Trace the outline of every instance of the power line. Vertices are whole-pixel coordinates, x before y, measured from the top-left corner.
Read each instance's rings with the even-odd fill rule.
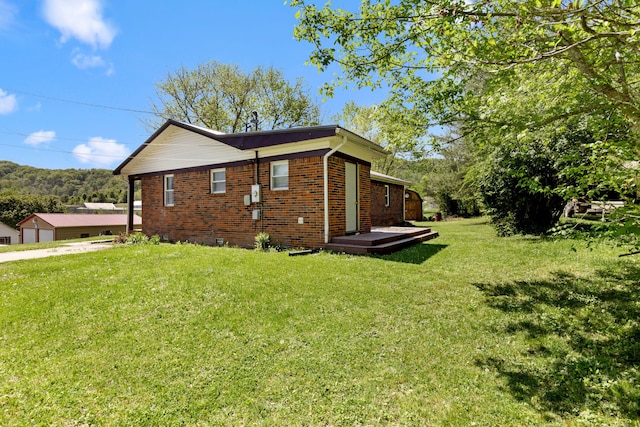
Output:
[[[66,141],[86,143],[91,139],[89,138],[83,138],[85,139],[78,138],[59,137],[57,135],[51,139],[53,140]],[[4,129],[0,129],[0,134],[13,135],[24,137],[28,137],[34,134],[29,134],[22,132],[8,130]],[[116,141],[118,144],[130,146],[138,146],[142,144],[141,142],[120,142]],[[1,145],[6,145],[5,143]]]
[[[109,106],[105,105],[85,102],[66,99],[49,96],[45,95],[37,94],[30,92],[12,89],[8,88],[3,88],[7,91],[17,93],[28,96],[45,99],[61,102],[85,106],[96,108],[106,109],[119,111],[130,112],[145,114],[150,114],[156,116],[159,114],[151,111]]]
[[[117,159],[122,159],[122,156],[111,155],[107,154],[91,153],[92,154],[76,153],[70,151],[55,149],[39,147],[31,147],[19,145],[8,144],[4,144],[0,143],[0,146],[12,147],[26,150],[45,151],[72,155],[77,158],[82,158],[88,161],[105,166],[110,169],[110,164],[109,164],[95,160],[94,157],[101,157]]]

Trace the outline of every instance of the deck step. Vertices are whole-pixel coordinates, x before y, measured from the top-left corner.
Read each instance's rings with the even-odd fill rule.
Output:
[[[438,232],[427,228],[418,228],[411,231],[404,231],[400,233],[388,232],[375,232],[354,236],[346,236],[333,238],[331,243],[326,246],[327,250],[352,254],[388,254],[413,245],[438,237]]]
[[[365,246],[377,246],[403,239],[405,238],[416,237],[431,231],[429,228],[410,228],[406,227],[402,229],[396,228],[389,228],[388,231],[371,231],[373,232],[355,235],[335,237],[332,239],[331,243]]]

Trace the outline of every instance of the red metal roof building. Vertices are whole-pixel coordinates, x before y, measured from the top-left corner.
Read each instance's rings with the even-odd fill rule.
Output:
[[[31,243],[81,238],[122,233],[127,231],[127,214],[73,214],[51,213],[37,213],[31,215],[19,223],[21,234],[21,243]],[[140,216],[134,215],[134,226],[141,226],[142,220]]]

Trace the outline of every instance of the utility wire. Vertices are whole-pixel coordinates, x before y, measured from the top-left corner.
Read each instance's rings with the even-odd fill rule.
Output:
[[[60,137],[56,135],[56,136],[52,138],[52,142],[57,140],[60,141],[66,141],[86,143],[91,139],[89,138],[83,138],[85,139],[78,138],[74,138]],[[13,135],[24,137],[28,137],[32,135],[27,133],[9,130],[7,129],[0,129],[0,134]],[[118,144],[130,146],[137,146],[141,145],[141,142],[122,142],[116,141]]]
[[[110,106],[99,104],[90,103],[60,98],[45,95],[37,94],[25,91],[18,90],[7,88],[3,88],[8,92],[12,92],[17,93],[28,96],[56,101],[61,102],[85,106],[96,108],[106,109],[120,111],[154,115],[157,116],[158,114],[151,111],[134,109]]]

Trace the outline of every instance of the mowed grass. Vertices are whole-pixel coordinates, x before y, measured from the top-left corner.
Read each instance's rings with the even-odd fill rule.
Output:
[[[281,253],[189,245],[121,246],[98,252],[0,264],[0,426],[242,425],[407,426],[639,425],[640,397],[640,294],[638,257],[617,258],[618,250],[607,246],[588,247],[580,242],[525,238],[498,238],[482,219],[429,224],[440,232],[440,238],[385,257],[361,257],[323,253],[294,257]]]

